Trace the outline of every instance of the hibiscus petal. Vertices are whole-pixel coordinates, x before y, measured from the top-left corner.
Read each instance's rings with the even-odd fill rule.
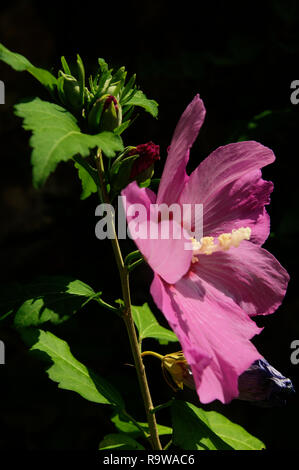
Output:
[[[193,254],[191,250],[186,250],[185,245],[189,240],[188,233],[182,228],[181,224],[173,220],[159,220],[156,207],[153,205],[155,201],[155,194],[148,190],[141,188],[134,182],[127,186],[122,192],[122,198],[126,197],[126,214],[131,207],[132,212],[130,216],[127,213],[127,218],[129,230],[138,248],[141,252],[152,269],[160,275],[163,279],[169,283],[173,283],[177,281],[189,270]],[[134,216],[133,204],[140,204],[145,207],[145,211],[139,212]]]
[[[261,171],[257,170],[249,173],[235,181],[225,186],[218,195],[218,199],[213,201],[214,204],[209,206],[208,210],[204,212],[204,234],[215,237],[225,233],[230,233],[233,229],[237,229],[241,227],[251,227],[251,232],[250,241],[261,246],[269,236],[270,228],[270,218],[264,206],[270,203],[270,195],[273,189],[273,182],[266,181],[261,178]]]
[[[147,188],[140,188],[136,181],[131,182],[121,193],[122,197],[122,201],[123,207],[127,209],[129,207],[134,204],[141,204],[145,208],[147,220],[150,217],[151,205],[156,203],[156,194],[151,190]],[[128,223],[132,218],[132,216],[127,216]]]
[[[156,274],[151,287],[151,293],[159,309],[163,312],[171,327],[175,332],[181,344],[184,355],[188,363],[191,367],[199,398],[202,403],[208,403],[216,399],[222,402],[227,403],[238,396],[238,377],[257,359],[262,357],[249,340],[261,331],[249,317],[230,299],[214,287],[199,279],[197,275],[191,272],[173,286],[168,285]]]
[[[166,162],[159,187],[157,199],[157,203],[163,203],[170,204],[176,202],[188,178],[186,171],[186,167],[189,157],[189,151],[203,123],[205,115],[205,108],[203,103],[198,94],[188,106],[182,115],[177,125],[172,138]]]
[[[230,144],[219,148],[207,157],[191,175],[183,190],[179,200],[180,204],[203,203],[203,236],[215,236],[242,227],[248,227],[252,229],[251,241],[261,245],[269,235],[269,217],[264,206],[270,202],[270,195],[273,189],[273,183],[262,180],[260,168],[273,162],[275,157],[271,149],[253,141]],[[193,220],[191,224],[193,230],[195,225],[199,226],[199,221]]]
[[[233,299],[248,315],[255,315],[259,314],[263,315],[273,313],[280,305],[284,297],[287,287],[289,279],[288,273],[280,264],[273,255],[264,249],[247,241],[242,241],[238,248],[233,247],[224,252],[216,252],[211,255],[201,255],[197,256],[199,261],[191,267],[205,282],[221,291],[225,295]]]

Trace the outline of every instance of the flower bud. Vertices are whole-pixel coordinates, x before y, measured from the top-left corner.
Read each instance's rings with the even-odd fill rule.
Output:
[[[195,386],[191,369],[186,360],[181,350],[175,353],[169,354],[164,356],[162,360],[162,368],[165,380],[175,391],[177,387],[182,390],[184,385],[192,389],[195,389]],[[176,387],[175,388],[167,378],[166,372],[170,376]]]
[[[130,177],[131,169],[135,159],[138,158],[138,155],[134,155],[130,156],[130,150],[135,148],[130,146],[125,148],[124,152],[114,161],[109,172],[110,181],[111,189],[111,197],[112,197],[119,193],[122,189],[126,187],[130,181]]]
[[[104,105],[100,123],[100,129],[103,131],[112,131],[116,128],[119,127],[122,121],[122,116],[121,107],[118,102],[116,98],[112,95],[107,95],[104,101]]]
[[[82,107],[83,104],[82,99],[82,95],[80,87],[80,83],[72,76],[64,73],[65,72],[60,71],[58,81],[58,90],[59,96],[61,100],[65,105],[75,109],[76,110]]]
[[[107,94],[96,100],[91,109],[88,116],[88,122],[89,126],[92,130],[96,132],[107,131],[112,131],[120,125],[122,121],[122,114],[121,107],[114,96]]]
[[[293,385],[290,379],[285,377],[273,367],[264,359],[259,359],[252,364],[244,373],[240,375],[238,383],[239,391],[238,399],[253,402],[260,406],[268,407],[278,405],[282,405],[286,403],[286,398],[291,394],[295,392]]]
[[[160,159],[160,149],[159,145],[155,145],[151,140],[150,142],[143,144],[138,145],[130,151],[129,155],[140,155],[134,162],[131,169],[130,179],[139,181],[137,182],[142,182],[151,177],[153,173],[154,166],[154,162]]]

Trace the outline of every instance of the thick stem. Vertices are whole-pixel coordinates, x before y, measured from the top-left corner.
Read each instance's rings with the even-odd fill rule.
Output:
[[[135,365],[140,388],[148,422],[151,442],[153,449],[158,450],[162,450],[162,448],[159,437],[155,415],[152,413],[153,405],[144,366],[142,359],[132,314],[129,281],[129,273],[124,263],[113,221],[112,221],[114,237],[111,240],[115,258],[119,273],[121,283],[124,305],[123,317],[128,334]],[[101,187],[102,196],[105,203],[110,204],[109,196],[106,189],[105,174],[101,151],[98,150],[96,159],[96,163]]]

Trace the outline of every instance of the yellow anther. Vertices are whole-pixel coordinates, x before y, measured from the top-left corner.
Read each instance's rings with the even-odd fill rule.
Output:
[[[217,247],[214,242],[214,237],[210,237],[209,236],[205,237],[202,237],[200,241],[200,242],[193,238],[192,240],[193,246],[193,251],[194,255],[201,254],[210,254],[214,252]]]
[[[191,239],[193,246],[193,251],[192,264],[198,261],[196,255],[203,254],[209,255],[215,252],[220,251],[226,251],[232,247],[239,247],[241,240],[250,240],[251,230],[249,227],[242,227],[238,229],[233,229],[231,233],[224,233],[217,237],[216,243],[213,237],[202,237],[200,241],[199,241],[194,238]]]
[[[216,247],[215,243],[214,242],[214,237],[210,237],[206,236],[208,237],[203,237],[201,240],[201,246],[199,250],[200,253],[210,254],[214,252]]]
[[[218,237],[219,245],[220,249],[224,250],[228,250],[231,246],[232,240],[232,234],[228,233],[223,233]]]
[[[238,229],[233,229],[231,233],[227,233],[221,234],[218,238],[219,245],[222,250],[228,250],[232,246],[237,247],[239,246],[241,241],[250,239],[251,231],[252,230],[248,227],[244,228],[245,227],[242,227]]]

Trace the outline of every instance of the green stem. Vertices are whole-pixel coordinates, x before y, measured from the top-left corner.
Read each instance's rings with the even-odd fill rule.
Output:
[[[170,406],[173,404],[174,398],[173,398],[167,402],[163,404],[159,405],[151,410],[151,413],[154,414],[161,410]]]
[[[96,301],[102,306],[118,314],[122,313],[120,309],[109,304],[100,298],[95,298]]]
[[[151,444],[154,450],[162,450],[158,432],[156,420],[154,414],[150,411],[153,409],[153,405],[144,366],[141,355],[135,327],[132,315],[131,304],[129,281],[129,274],[127,268],[124,263],[118,240],[115,229],[114,222],[112,227],[114,236],[111,240],[115,258],[119,273],[121,284],[124,303],[123,316],[127,331],[133,356],[140,388],[143,400],[149,427]],[[99,178],[102,196],[105,203],[110,204],[110,201],[106,186],[104,165],[101,150],[99,149],[97,153],[96,162]]]
[[[155,357],[161,360],[162,361],[164,357],[164,356],[158,353],[151,351],[145,351],[143,352],[142,352],[141,356],[143,357],[147,355],[150,355]]]
[[[164,446],[163,450],[167,450],[172,444],[172,443],[173,442],[171,438],[170,441]]]

